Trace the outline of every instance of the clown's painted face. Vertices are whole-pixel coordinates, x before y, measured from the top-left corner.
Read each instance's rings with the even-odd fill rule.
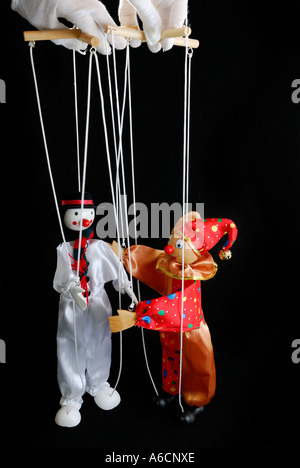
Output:
[[[84,208],[81,217],[81,209],[75,208],[71,208],[66,210],[64,217],[64,223],[66,227],[74,231],[80,231],[81,219],[82,217],[82,230],[86,229],[93,223],[95,216],[95,212],[94,208]]]

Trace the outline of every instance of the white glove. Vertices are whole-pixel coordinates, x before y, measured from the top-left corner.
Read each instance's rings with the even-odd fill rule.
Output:
[[[75,282],[72,282],[69,288],[69,291],[78,307],[83,311],[85,310],[87,306],[87,302],[85,297],[84,297],[82,293],[86,292],[85,291],[79,284],[74,281]]]
[[[188,0],[120,0],[119,5],[119,18],[121,26],[128,26],[126,27],[138,26],[137,13],[143,23],[143,28],[149,48],[153,52],[158,52],[162,47],[165,52],[173,47],[173,39],[165,39],[160,42],[161,32],[166,29],[182,27],[187,14],[187,4]],[[132,42],[131,45],[136,46],[140,44]]]
[[[132,286],[126,286],[125,289],[126,294],[130,297],[132,301],[136,304],[138,303],[138,300],[135,295],[131,287]]]
[[[103,32],[103,25],[110,24],[116,25],[114,21],[107,11],[104,5],[99,0],[12,0],[11,7],[38,29],[61,29],[66,27],[62,23],[58,21],[58,18],[64,18],[84,32],[97,37],[101,40],[97,50],[102,54],[110,53],[110,47]],[[71,39],[69,40],[55,40],[54,43],[62,45],[70,49],[81,50],[85,49],[87,45],[77,39]],[[124,38],[115,36],[114,41],[116,49],[122,49],[126,47],[127,42]]]

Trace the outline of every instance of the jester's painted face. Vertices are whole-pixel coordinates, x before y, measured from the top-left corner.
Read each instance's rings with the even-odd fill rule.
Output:
[[[93,223],[95,216],[95,212],[94,208],[84,208],[81,216],[81,208],[71,208],[66,210],[64,217],[64,222],[65,226],[71,230],[76,231],[80,231],[81,221],[82,218],[82,230],[86,229]]]
[[[184,264],[190,264],[195,262],[198,258],[198,257],[187,242],[186,242],[180,237],[172,232],[169,243],[165,248],[165,252],[173,257],[177,262],[182,264],[183,257],[184,256],[184,260]],[[185,254],[183,255],[183,249]]]

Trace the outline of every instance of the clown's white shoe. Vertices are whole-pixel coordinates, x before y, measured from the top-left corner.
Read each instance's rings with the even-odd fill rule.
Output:
[[[81,420],[81,416],[79,410],[71,406],[65,405],[60,408],[56,414],[55,419],[56,424],[63,427],[73,427],[77,426],[80,422]]]
[[[107,386],[102,389],[94,398],[95,402],[98,406],[99,407],[104,410],[110,410],[114,408],[120,404],[121,398],[119,394],[116,390],[114,390],[109,386]]]

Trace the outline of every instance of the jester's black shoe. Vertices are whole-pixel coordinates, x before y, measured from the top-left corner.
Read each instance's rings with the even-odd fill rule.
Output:
[[[165,392],[161,393],[161,394],[154,397],[153,396],[152,402],[152,406],[162,409],[168,407],[174,402],[178,399],[178,395],[171,395]]]
[[[185,407],[184,411],[179,413],[176,415],[176,419],[182,424],[193,424],[199,415],[199,414],[203,412],[204,408],[205,407],[190,406],[186,406],[188,407]]]

